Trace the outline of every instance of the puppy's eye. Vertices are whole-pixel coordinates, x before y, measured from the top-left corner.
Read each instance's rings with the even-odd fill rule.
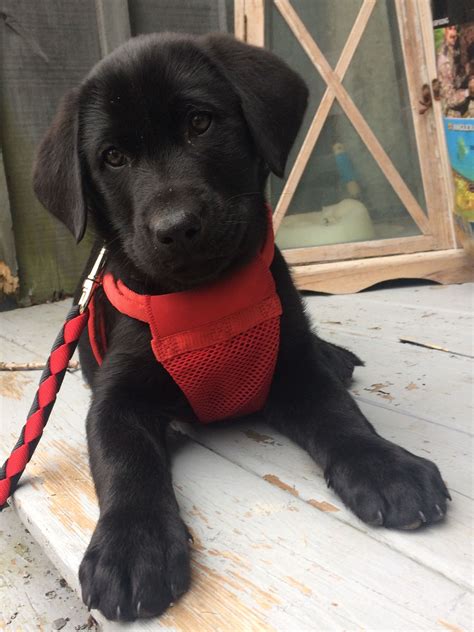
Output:
[[[212,119],[212,115],[208,112],[194,112],[190,117],[189,121],[192,132],[198,135],[202,134],[207,131],[211,123]]]
[[[104,151],[103,155],[103,159],[106,163],[112,167],[116,168],[124,166],[127,161],[127,159],[124,154],[114,147],[110,147]]]

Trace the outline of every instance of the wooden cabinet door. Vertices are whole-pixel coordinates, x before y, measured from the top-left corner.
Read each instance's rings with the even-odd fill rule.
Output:
[[[270,177],[268,195],[273,208],[276,238],[288,261],[295,264],[417,252],[452,248],[455,244],[450,210],[452,202],[440,114],[437,107],[419,114],[422,84],[431,84],[435,71],[429,0],[255,0],[241,0],[236,3],[236,33],[251,43],[266,46],[284,59],[306,79],[311,95],[308,110],[288,163],[286,180]]]

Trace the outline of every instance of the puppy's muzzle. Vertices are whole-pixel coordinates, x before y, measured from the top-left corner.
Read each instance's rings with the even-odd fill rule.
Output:
[[[176,210],[171,213],[166,214],[165,216],[157,215],[150,220],[149,227],[154,242],[161,247],[165,246],[170,253],[182,250],[187,250],[196,244],[200,236],[202,227],[201,220],[195,213],[183,210]]]

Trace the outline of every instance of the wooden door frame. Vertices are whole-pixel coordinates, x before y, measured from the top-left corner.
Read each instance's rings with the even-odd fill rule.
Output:
[[[423,83],[429,83],[436,74],[432,36],[429,0],[420,0],[416,4],[409,0],[396,0],[397,17],[401,36],[402,53],[404,57],[422,178],[428,215],[421,208],[362,115],[343,86],[342,81],[364,32],[373,10],[379,0],[364,0],[336,66],[332,68],[288,0],[266,0],[273,2],[295,35],[327,86],[275,209],[274,220],[276,233],[298,185],[333,102],[337,100],[408,212],[422,233],[412,237],[381,239],[368,241],[289,249],[284,251],[285,258],[292,265],[322,261],[330,261],[412,253],[453,248],[455,243],[452,215],[453,200],[449,164],[444,142],[444,135],[440,107],[435,107],[423,116],[418,114],[418,99]],[[264,45],[265,23],[265,0],[235,0],[235,35],[254,45]]]
[[[406,74],[412,106],[414,129],[430,226],[435,240],[435,249],[451,248],[456,246],[453,221],[454,203],[454,194],[452,182],[452,174],[446,148],[441,107],[441,103],[434,100],[433,107],[424,114],[420,116],[418,96],[421,98],[421,88],[423,84],[431,85],[432,80],[437,76],[437,72],[433,39],[433,33],[430,0],[419,0],[415,2],[408,0],[395,0],[396,10],[401,38],[402,52],[404,57]]]

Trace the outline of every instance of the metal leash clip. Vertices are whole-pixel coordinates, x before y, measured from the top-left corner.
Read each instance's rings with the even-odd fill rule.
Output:
[[[106,248],[102,247],[96,260],[91,270],[83,283],[81,296],[78,302],[80,313],[83,313],[88,306],[95,290],[99,284],[99,278],[106,261]]]

